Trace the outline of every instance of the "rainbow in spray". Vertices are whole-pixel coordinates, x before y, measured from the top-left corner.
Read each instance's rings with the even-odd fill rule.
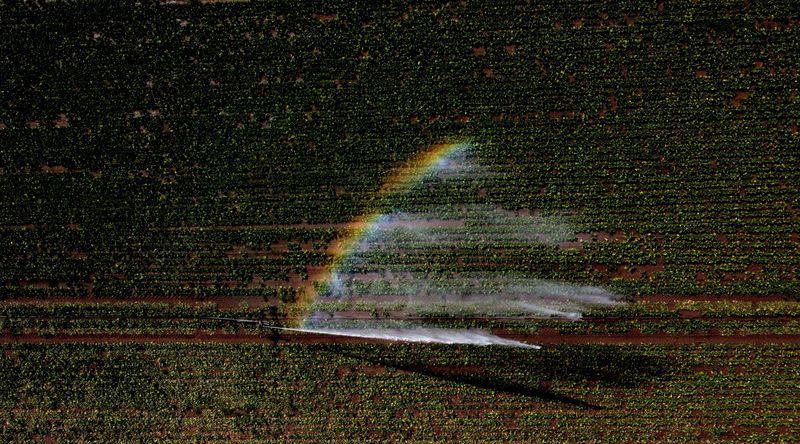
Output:
[[[440,168],[453,156],[466,151],[472,147],[471,142],[465,142],[436,144],[399,168],[387,179],[378,192],[378,197],[386,197],[406,192],[422,182],[425,178]],[[338,243],[338,247],[332,250],[334,258],[330,271],[327,276],[325,284],[329,285],[338,278],[337,269],[359,244],[363,240],[378,229],[385,215],[385,211],[376,211],[362,216],[351,223],[352,233]],[[319,293],[311,295],[311,304],[319,297]]]
[[[431,148],[399,169],[391,176],[387,180],[380,190],[380,194],[384,196],[406,191],[419,183],[427,176],[442,166],[445,161],[454,155],[469,149],[472,145],[466,141],[461,143],[441,144],[432,146]]]
[[[384,197],[393,195],[407,191],[422,182],[424,178],[428,176],[441,167],[449,158],[470,148],[471,144],[467,142],[440,144],[432,146],[431,148],[403,166],[390,176],[379,191],[379,196]],[[352,223],[354,232],[340,243],[340,248],[335,251],[335,258],[332,272],[349,255],[359,242],[377,229],[385,213],[378,211],[361,217]]]

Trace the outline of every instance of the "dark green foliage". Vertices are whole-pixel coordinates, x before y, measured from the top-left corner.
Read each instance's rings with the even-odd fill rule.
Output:
[[[330,241],[332,233],[263,231],[251,225],[346,222],[369,209],[382,182],[397,165],[437,141],[468,138],[478,143],[481,160],[506,170],[508,180],[489,189],[483,201],[508,208],[577,213],[583,230],[659,235],[663,244],[609,244],[565,265],[559,279],[596,281],[632,293],[795,293],[800,245],[797,71],[798,27],[792,25],[792,3],[742,6],[740,2],[525,4],[419,4],[327,1],[291,2],[272,1],[207,5],[162,5],[158,3],[64,2],[5,6],[0,18],[5,54],[0,60],[0,111],[2,154],[0,161],[0,240],[4,246],[1,277],[5,296],[85,295],[91,292],[100,296],[221,294],[234,281],[241,295],[258,295],[260,288],[244,288],[255,274],[266,280],[286,280],[288,271],[330,261],[325,255],[289,256],[279,261],[229,259],[222,253],[231,246],[287,240]],[[639,281],[606,281],[619,266],[653,265],[659,256],[666,267]],[[609,264],[610,275],[586,274],[592,263]],[[546,254],[529,260],[551,271],[555,262]],[[757,277],[736,278],[750,266],[762,267]],[[512,269],[537,270],[511,262]]]
[[[798,78],[800,43],[796,1],[544,2],[257,1],[208,5],[192,0],[187,6],[142,2],[58,1],[1,2],[0,10],[0,298],[187,297],[254,297],[289,306],[299,294],[288,286],[308,281],[311,267],[331,264],[330,243],[350,234],[343,224],[386,203],[376,193],[396,167],[439,141],[473,140],[480,163],[502,172],[504,180],[487,183],[485,189],[447,190],[470,202],[568,217],[583,245],[579,250],[537,245],[499,245],[491,251],[456,250],[427,256],[411,249],[387,258],[411,269],[446,273],[474,270],[513,271],[533,277],[606,285],[626,294],[800,294],[800,179]],[[19,345],[6,343],[0,356],[0,430],[1,441],[309,440],[574,442],[579,441],[790,441],[799,436],[797,346],[561,346],[535,353],[507,349],[433,346]],[[122,304],[39,305],[3,303],[0,325],[8,340],[88,333],[153,334],[254,331],[256,327],[199,319],[207,316],[267,317],[269,309],[230,311],[212,305]],[[549,328],[564,334],[798,334],[797,303],[687,303],[673,307],[645,302],[589,314],[588,321],[499,321],[491,326],[527,331]],[[397,205],[419,206],[447,202],[448,193],[418,193]],[[438,319],[430,312],[430,322],[448,326],[475,326],[470,319]]]
[[[175,345],[6,345],[0,359],[0,386],[3,390],[0,432],[6,441],[51,438],[57,440],[152,440],[162,437],[195,440],[334,440],[494,441],[524,442],[628,440],[634,431],[641,440],[680,442],[735,440],[775,441],[790,440],[797,434],[797,369],[792,363],[798,352],[796,346],[565,346],[539,351],[497,348],[405,345],[357,346]]]

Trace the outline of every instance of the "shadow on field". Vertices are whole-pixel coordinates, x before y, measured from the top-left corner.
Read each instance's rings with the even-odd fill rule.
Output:
[[[326,348],[329,352],[372,364],[423,375],[446,381],[465,384],[480,388],[561,403],[585,410],[601,410],[605,407],[553,391],[550,387],[555,382],[569,382],[624,387],[635,387],[671,373],[668,360],[645,355],[613,346],[588,345],[584,346],[566,346],[552,349],[530,350],[490,347],[456,347],[449,349],[438,347],[433,352],[435,363],[430,362],[431,350],[416,346],[405,349],[382,350],[376,348],[337,346]],[[465,354],[476,359],[468,365],[462,365]]]
[[[668,375],[674,372],[674,365],[665,357],[647,355],[621,346],[595,345],[560,347],[541,351],[541,355],[537,357],[531,356],[523,357],[515,365],[523,365],[529,368],[534,364],[539,367],[530,371],[552,379],[576,382],[593,381],[612,386],[632,388]]]

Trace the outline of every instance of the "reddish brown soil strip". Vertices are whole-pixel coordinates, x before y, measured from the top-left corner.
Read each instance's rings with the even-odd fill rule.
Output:
[[[342,223],[332,223],[312,224],[308,223],[290,224],[260,224],[238,225],[199,225],[175,227],[167,227],[163,230],[170,231],[236,231],[246,229],[279,229],[283,228],[296,229],[337,229],[341,230],[352,229],[357,229],[363,226],[363,223],[355,222],[346,222]]]
[[[127,296],[123,298],[77,296],[73,297],[63,296],[47,296],[45,297],[23,297],[4,300],[2,303],[29,304],[39,304],[44,305],[61,303],[66,304],[119,304],[123,305],[133,303],[162,304],[167,304],[171,306],[179,304],[184,304],[193,306],[213,303],[221,310],[238,310],[241,303],[246,303],[250,309],[257,308],[268,305],[263,296],[208,296],[202,299],[191,296]]]
[[[654,316],[623,317],[619,316],[593,317],[585,317],[581,320],[588,325],[607,325],[611,323],[626,322],[646,323],[678,322],[682,319],[698,319],[717,322],[775,322],[786,323],[800,319],[798,316],[778,316],[756,315],[724,316],[708,316],[699,311],[681,310],[677,318]],[[419,316],[400,311],[385,311],[377,317],[372,311],[363,311],[351,310],[349,311],[337,311],[330,316],[329,320],[366,320],[379,319],[413,321],[418,322],[422,325],[433,324],[442,321],[451,321],[452,317],[446,316],[437,317],[427,316]],[[83,316],[79,319],[119,319],[149,321],[164,321],[179,322],[209,320],[214,318],[200,317],[144,316],[120,316],[111,314],[109,315],[99,315]],[[570,319],[552,317],[534,316],[509,317],[497,316],[470,316],[459,318],[463,321],[472,321],[485,322],[514,320],[535,322],[540,321],[575,321]],[[27,320],[63,320],[64,316],[54,316],[43,315],[39,316],[23,316]],[[295,325],[300,319],[284,316],[280,316],[276,319],[286,325]],[[514,334],[512,330],[508,330],[508,334]]]
[[[232,3],[248,3],[251,1],[249,0],[200,0],[200,3],[204,5],[209,4],[213,4]]]
[[[67,117],[64,113],[60,113],[58,118],[54,122],[56,128],[65,128],[69,127],[69,121]]]
[[[388,229],[407,228],[411,229],[420,228],[463,228],[465,225],[465,219],[429,219],[427,220],[391,220],[381,223],[381,227]]]
[[[662,322],[667,321],[676,322],[680,322],[679,319],[697,319],[716,322],[757,322],[766,321],[787,323],[791,321],[800,320],[799,316],[760,316],[755,314],[736,316],[711,316],[699,311],[683,310],[678,313],[678,318],[651,316],[623,317],[619,316],[595,317],[586,317],[582,318],[582,322],[589,322],[595,325],[599,325],[608,324],[614,322],[635,322],[639,323],[650,322]],[[534,321],[543,319],[529,318]]]
[[[370,222],[364,221],[352,221],[354,222],[313,224],[305,223],[296,224],[232,225],[203,225],[176,227],[168,227],[164,230],[171,231],[202,231],[206,230],[229,231],[234,231],[246,229],[325,229],[348,230],[357,230],[365,228]],[[409,221],[391,221],[384,224],[388,227],[397,228],[414,228],[419,227],[432,228],[449,227],[454,228],[463,227],[465,222],[463,219],[430,219],[432,220]]]
[[[335,14],[312,14],[312,16],[321,22],[329,22],[334,20],[338,18],[338,14],[333,13]]]
[[[652,302],[672,302],[699,301],[709,302],[728,301],[755,302],[788,301],[792,301],[797,300],[790,296],[777,294],[765,295],[739,295],[735,294],[725,295],[667,295],[660,294],[656,295],[647,295],[636,297],[637,301]]]
[[[151,335],[116,334],[98,335],[87,334],[58,336],[47,338],[34,334],[13,335],[6,333],[0,336],[0,343],[35,343],[39,344],[84,343],[88,344],[137,343],[191,343],[254,344],[275,343],[276,339],[281,343],[306,344],[376,344],[393,342],[383,340],[312,334],[283,334],[278,337],[264,335],[215,333],[198,332],[193,334]],[[686,345],[691,344],[800,344],[800,335],[759,334],[749,335],[726,336],[718,334],[642,334],[638,333],[618,334],[562,334],[555,332],[546,332],[535,334],[521,334],[496,331],[498,335],[505,338],[533,344],[553,345],[564,344],[629,344],[633,345],[664,344]]]
[[[200,299],[195,296],[127,296],[123,298],[103,297],[91,297],[75,295],[74,297],[70,296],[23,297],[4,300],[8,302],[32,304],[75,303],[122,304],[132,302],[140,302],[154,304],[167,304],[171,305],[180,304],[197,305],[207,303],[214,303],[221,309],[238,309],[241,302],[246,302],[252,308],[262,307],[265,303],[262,296],[210,296]],[[636,297],[636,302],[664,302],[673,303],[690,301],[705,302],[763,302],[796,301],[794,297],[779,294],[757,295],[712,295],[708,294],[694,295],[682,295],[657,294]],[[311,286],[315,280],[322,280],[326,275],[327,267],[309,267],[309,277],[305,286]],[[295,285],[299,282],[283,281],[274,285]],[[599,266],[599,271],[603,271],[603,266]]]
[[[735,108],[740,108],[743,101],[747,99],[750,95],[752,91],[750,90],[739,90],[735,95],[731,101],[731,106]]]
[[[800,335],[761,334],[745,335],[735,335],[727,336],[719,334],[645,334],[637,333],[615,334],[561,334],[557,332],[552,333],[530,334],[521,335],[515,334],[500,335],[505,338],[525,342],[548,345],[567,344],[630,344],[637,345],[652,344],[673,344],[677,345],[692,344],[800,344]]]
[[[96,335],[90,334],[68,335],[61,335],[47,338],[36,334],[13,335],[6,333],[0,336],[0,343],[62,344],[110,344],[153,343],[165,344],[174,343],[209,343],[232,344],[256,344],[275,343],[276,339],[268,335],[234,334],[197,332],[192,334],[176,334],[164,335],[142,334],[114,334]],[[284,334],[279,337],[278,342],[283,343],[314,344],[377,344],[391,342],[383,340],[349,337],[336,337],[328,335],[296,334]]]

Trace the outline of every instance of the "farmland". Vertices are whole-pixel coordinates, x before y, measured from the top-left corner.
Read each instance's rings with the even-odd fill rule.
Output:
[[[92,345],[6,345],[4,358],[0,359],[4,392],[2,415],[5,441],[23,435],[42,440],[49,438],[94,440],[112,437],[143,438],[306,441],[324,437],[331,440],[436,440],[444,436],[468,440],[685,440],[791,440],[797,430],[797,346],[643,346],[566,345],[533,354],[512,349],[456,348],[445,346],[381,345],[154,345]]]
[[[604,441],[791,441],[798,433],[798,348],[800,344],[800,126],[798,5],[791,1],[563,2],[487,1],[411,2],[271,1],[0,2],[0,312],[0,433],[3,441],[151,440]],[[487,329],[499,336],[545,346],[539,350],[408,344],[286,333],[220,318],[298,325],[340,261],[347,239],[358,237],[366,216],[394,210],[449,216],[428,240],[405,237],[367,252],[355,271],[369,277],[385,272],[413,273],[455,289],[459,278],[496,276],[606,288],[626,303],[586,309],[581,320],[466,310],[458,312],[393,300],[316,301],[315,310],[373,321],[397,319],[426,326]],[[413,190],[386,196],[392,177],[436,146],[469,142],[471,162],[491,174],[450,182],[429,178]],[[519,234],[558,222],[556,241],[538,243]],[[357,287],[374,293],[379,286],[368,281]]]

